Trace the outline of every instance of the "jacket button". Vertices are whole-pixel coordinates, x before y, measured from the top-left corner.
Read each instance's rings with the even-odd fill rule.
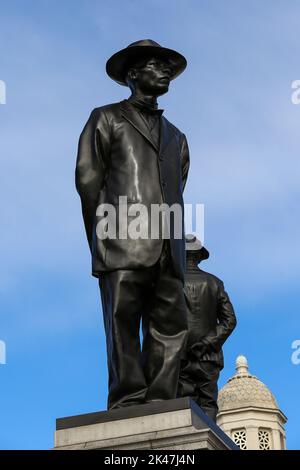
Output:
[[[159,155],[159,159],[161,162],[164,158],[164,156],[163,155]]]
[[[166,187],[166,183],[163,179],[162,184],[163,185],[161,186]]]

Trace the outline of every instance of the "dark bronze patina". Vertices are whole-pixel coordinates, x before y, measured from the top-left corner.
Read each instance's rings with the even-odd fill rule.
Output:
[[[109,382],[108,408],[115,408],[176,397],[181,356],[186,336],[187,323],[183,284],[185,268],[185,252],[184,229],[180,240],[173,237],[174,227],[170,227],[170,240],[148,238],[144,239],[99,239],[96,230],[98,219],[96,212],[99,204],[112,203],[119,214],[119,196],[127,196],[128,204],[141,203],[150,209],[151,204],[179,204],[183,210],[183,192],[189,170],[189,152],[185,135],[166,119],[157,107],[157,97],[167,92],[171,81],[186,68],[186,61],[181,54],[163,47],[151,40],[143,40],[132,44],[114,55],[107,61],[107,73],[114,81],[131,88],[131,98],[94,109],[80,137],[76,171],[76,186],[81,198],[83,215],[87,237],[92,255],[92,274],[99,278],[106,335]],[[143,327],[143,343],[141,348],[139,331],[141,322]]]
[[[219,278],[200,269],[197,264],[209,257],[209,253],[193,235],[186,235],[186,247],[187,259],[184,290],[186,295],[188,316],[188,331],[186,348],[182,360],[178,391],[178,397],[190,396],[201,407],[203,411],[215,421],[218,409],[217,404],[218,389],[217,384],[220,371],[224,366],[222,346],[232,332],[236,325],[236,316],[228,295],[224,289],[224,284]]]

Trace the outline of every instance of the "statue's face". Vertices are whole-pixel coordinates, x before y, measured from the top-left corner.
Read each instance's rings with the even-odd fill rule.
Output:
[[[188,251],[186,253],[187,259],[191,260],[193,263],[198,265],[202,260],[201,254],[200,256],[198,252]]]
[[[135,76],[136,85],[137,85],[140,91],[146,94],[158,96],[162,95],[168,92],[171,77],[172,73],[172,69],[171,65],[167,62],[154,57],[149,59],[143,64],[137,68],[135,68],[136,73]]]

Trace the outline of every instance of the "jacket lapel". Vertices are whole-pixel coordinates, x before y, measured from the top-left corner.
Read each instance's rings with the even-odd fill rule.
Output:
[[[172,127],[166,118],[161,117],[160,133],[160,142],[159,149],[156,143],[152,137],[151,133],[147,125],[141,116],[139,112],[136,112],[130,104],[128,104],[127,100],[123,100],[120,104],[121,112],[122,116],[144,136],[147,140],[154,148],[158,152],[161,154],[166,148],[171,140],[175,135]]]
[[[160,135],[160,146],[159,153],[162,154],[165,150],[174,136],[175,134],[172,127],[167,119],[162,116],[161,118]]]
[[[122,116],[136,128],[148,141],[154,148],[157,152],[159,150],[158,147],[153,139],[150,131],[147,125],[141,116],[139,112],[135,112],[135,111],[131,105],[125,100],[120,103],[121,111]]]

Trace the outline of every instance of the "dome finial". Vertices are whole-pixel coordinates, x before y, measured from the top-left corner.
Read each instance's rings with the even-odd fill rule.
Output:
[[[246,374],[250,373],[248,371],[248,363],[247,358],[243,355],[239,355],[236,360],[236,375]]]

